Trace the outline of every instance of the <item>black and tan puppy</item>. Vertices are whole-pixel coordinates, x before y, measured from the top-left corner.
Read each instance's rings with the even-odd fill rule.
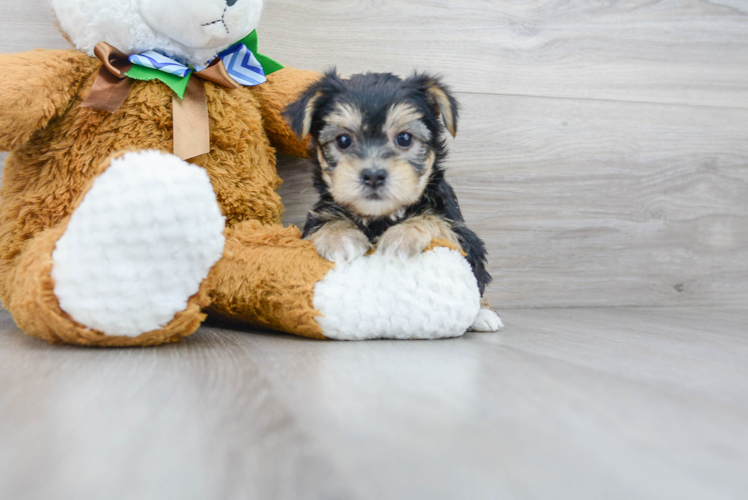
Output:
[[[329,71],[322,79],[311,87],[283,113],[297,135],[304,137],[311,133],[315,186],[321,196],[319,202],[310,210],[303,236],[313,242],[321,256],[334,262],[346,262],[366,254],[375,246],[378,253],[406,258],[421,254],[436,238],[450,241],[464,250],[477,280],[481,296],[491,279],[486,269],[486,251],[482,240],[465,225],[454,191],[445,179],[442,164],[446,156],[445,127],[454,137],[457,128],[458,104],[445,86],[435,77],[420,73],[403,80],[391,74],[363,74],[344,79]],[[500,318],[487,308],[487,301],[472,329],[492,332],[501,326]]]

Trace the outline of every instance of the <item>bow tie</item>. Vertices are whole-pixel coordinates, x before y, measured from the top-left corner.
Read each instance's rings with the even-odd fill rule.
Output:
[[[134,80],[150,81],[159,80],[174,90],[173,102],[174,154],[185,160],[210,152],[210,139],[209,120],[206,95],[202,79],[233,90],[242,86],[256,86],[268,81],[266,76],[283,68],[281,64],[258,52],[257,34],[255,30],[244,39],[222,52],[210,64],[200,67],[190,67],[155,51],[151,51],[128,56],[105,42],[98,43],[94,53],[103,63],[89,95],[80,107],[116,112],[128,97]]]

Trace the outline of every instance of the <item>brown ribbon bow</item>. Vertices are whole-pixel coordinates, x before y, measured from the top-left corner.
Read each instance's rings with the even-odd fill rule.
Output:
[[[173,122],[174,154],[184,161],[210,152],[210,127],[206,93],[202,80],[207,80],[224,87],[233,89],[241,87],[227,72],[221,59],[217,58],[207,69],[193,73],[199,78],[190,78],[184,97],[180,99],[177,95],[173,95]],[[103,65],[97,76],[90,93],[80,107],[106,111],[110,113],[116,112],[126,100],[135,81],[125,75],[133,66],[127,55],[105,42],[100,42],[94,49],[96,57],[102,61]]]

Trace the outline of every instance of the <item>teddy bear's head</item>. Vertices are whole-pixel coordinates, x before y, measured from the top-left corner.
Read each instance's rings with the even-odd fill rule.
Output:
[[[95,44],[104,41],[129,54],[141,53],[150,50],[155,50],[186,64],[199,65],[207,63],[223,50],[242,39],[258,26],[263,0],[51,0],[54,11],[61,27],[78,49],[93,56]]]

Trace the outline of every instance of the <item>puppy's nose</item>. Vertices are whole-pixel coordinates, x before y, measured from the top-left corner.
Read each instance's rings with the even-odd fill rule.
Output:
[[[236,4],[238,0],[227,0],[227,4],[230,8],[231,7],[235,4]]]
[[[367,168],[362,171],[361,176],[363,183],[370,187],[377,188],[384,184],[386,180],[387,176],[387,171],[383,169],[371,169]]]

